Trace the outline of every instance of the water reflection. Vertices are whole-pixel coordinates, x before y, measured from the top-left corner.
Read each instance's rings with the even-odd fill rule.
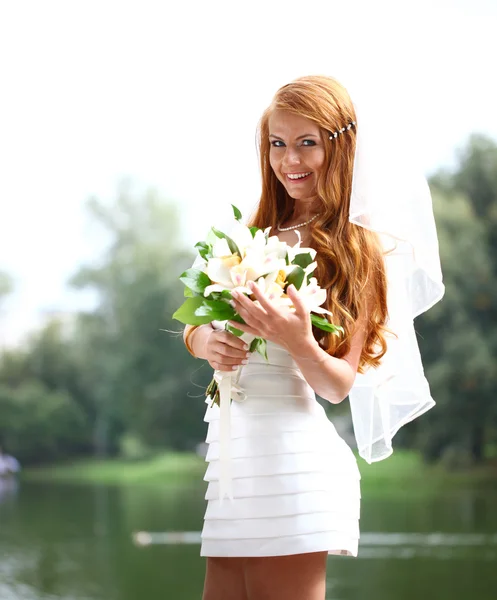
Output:
[[[192,487],[125,487],[42,485],[31,484],[5,494],[0,505],[0,599],[11,600],[191,600],[201,596],[205,562],[199,557],[200,532],[204,510],[203,487],[200,483]],[[497,515],[493,508],[497,499],[496,490],[467,490],[413,496],[364,497],[360,554],[358,559],[330,557],[328,572],[328,600],[416,600],[421,596],[441,600],[494,599],[497,582],[494,566],[497,559]]]
[[[17,494],[19,487],[19,483],[16,477],[0,477],[0,503],[7,502],[15,498]]]

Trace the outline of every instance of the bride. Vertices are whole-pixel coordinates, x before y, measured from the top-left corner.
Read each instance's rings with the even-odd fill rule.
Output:
[[[237,329],[268,340],[268,361],[249,351],[247,345],[229,332],[206,325],[185,328],[185,345],[194,356],[207,360],[215,370],[231,371],[243,365],[238,385],[245,390],[245,401],[231,403],[231,464],[234,500],[219,501],[219,406],[208,407],[207,507],[202,535],[202,556],[208,557],[203,600],[322,600],[325,596],[326,561],[329,554],[357,556],[359,539],[360,477],[354,453],[339,436],[316,398],[317,394],[334,405],[343,401],[357,382],[358,373],[378,372],[390,344],[404,338],[389,332],[388,281],[384,246],[374,227],[352,221],[351,210],[357,139],[362,124],[346,89],[332,77],[303,77],[281,88],[261,118],[259,135],[262,178],[262,196],[250,224],[263,229],[271,225],[271,234],[293,246],[301,236],[303,246],[317,250],[317,280],[327,291],[326,308],[333,313],[333,323],[342,326],[345,334],[338,337],[313,328],[305,306],[294,287],[287,289],[296,309],[293,313],[279,313],[254,282],[252,289],[256,304],[241,293],[233,292],[234,307],[246,324],[232,323]],[[391,403],[372,393],[381,406],[380,415],[367,408],[363,395],[353,407],[357,435],[363,417],[372,431],[390,414],[387,431],[364,444],[370,448],[380,440],[388,440],[400,425],[421,413],[416,407],[433,401],[416,399],[408,413],[392,417]],[[364,437],[357,437],[360,448]]]

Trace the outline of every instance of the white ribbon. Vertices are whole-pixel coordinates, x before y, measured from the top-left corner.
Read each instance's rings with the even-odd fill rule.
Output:
[[[231,465],[231,399],[240,402],[246,399],[246,393],[237,384],[241,372],[241,368],[236,372],[215,371],[214,376],[219,388],[220,400],[219,455],[220,466],[219,483],[219,500],[222,502],[225,496],[233,501],[232,463]],[[236,384],[232,379],[236,373]]]

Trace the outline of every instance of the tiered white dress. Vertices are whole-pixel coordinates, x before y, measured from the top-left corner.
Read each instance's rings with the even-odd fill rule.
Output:
[[[337,433],[293,359],[282,347],[268,342],[268,362],[257,353],[251,354],[248,365],[243,367],[238,384],[246,392],[246,400],[231,402],[231,439],[230,444],[233,498],[219,501],[219,484],[220,466],[219,455],[220,411],[217,405],[212,406],[209,397],[205,419],[208,423],[207,441],[209,445],[206,459],[208,465],[204,479],[208,482],[206,497],[208,502],[202,534],[201,555],[213,557],[248,557],[277,556],[322,551],[334,554],[357,556],[359,535],[360,497],[360,475],[354,453]]]

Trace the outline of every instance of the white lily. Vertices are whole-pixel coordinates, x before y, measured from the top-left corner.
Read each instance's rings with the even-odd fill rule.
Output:
[[[247,248],[247,253],[241,264],[241,266],[247,270],[247,281],[251,280],[255,281],[261,277],[275,271],[277,272],[285,267],[286,263],[283,258],[279,258],[277,253],[273,252],[266,254],[263,249],[251,247],[252,248]]]
[[[274,271],[266,276],[258,279],[257,283],[262,294],[275,305],[280,308],[285,307],[290,308],[291,304],[291,301],[285,293],[282,285],[277,280],[284,282],[285,277],[284,277],[283,271]]]
[[[280,241],[277,236],[270,236],[267,240],[265,247],[265,254],[276,253],[279,259],[285,259],[287,254],[288,249],[288,245],[284,242]]]
[[[266,245],[266,236],[262,230],[257,230],[255,235],[250,244],[246,246],[245,251],[247,253],[258,251],[263,252]]]
[[[333,315],[332,313],[326,309],[322,308],[322,305],[326,302],[327,296],[326,290],[320,287],[315,277],[310,278],[309,282],[307,284],[307,276],[299,290],[299,295],[308,310],[313,313]]]
[[[310,253],[312,260],[314,260],[317,254],[316,250],[312,248],[302,247],[300,246],[301,242],[301,236],[299,231],[295,231],[298,237],[298,242],[293,246],[288,246],[287,250],[288,252],[288,257],[290,264],[298,254],[305,254]]]
[[[235,243],[240,251],[242,258],[246,255],[246,248],[251,246],[253,239],[252,235],[249,228],[238,221],[231,231],[229,236]]]
[[[232,253],[227,242],[225,238],[217,238],[213,245],[212,250],[213,257],[217,258],[226,257],[232,255]]]

